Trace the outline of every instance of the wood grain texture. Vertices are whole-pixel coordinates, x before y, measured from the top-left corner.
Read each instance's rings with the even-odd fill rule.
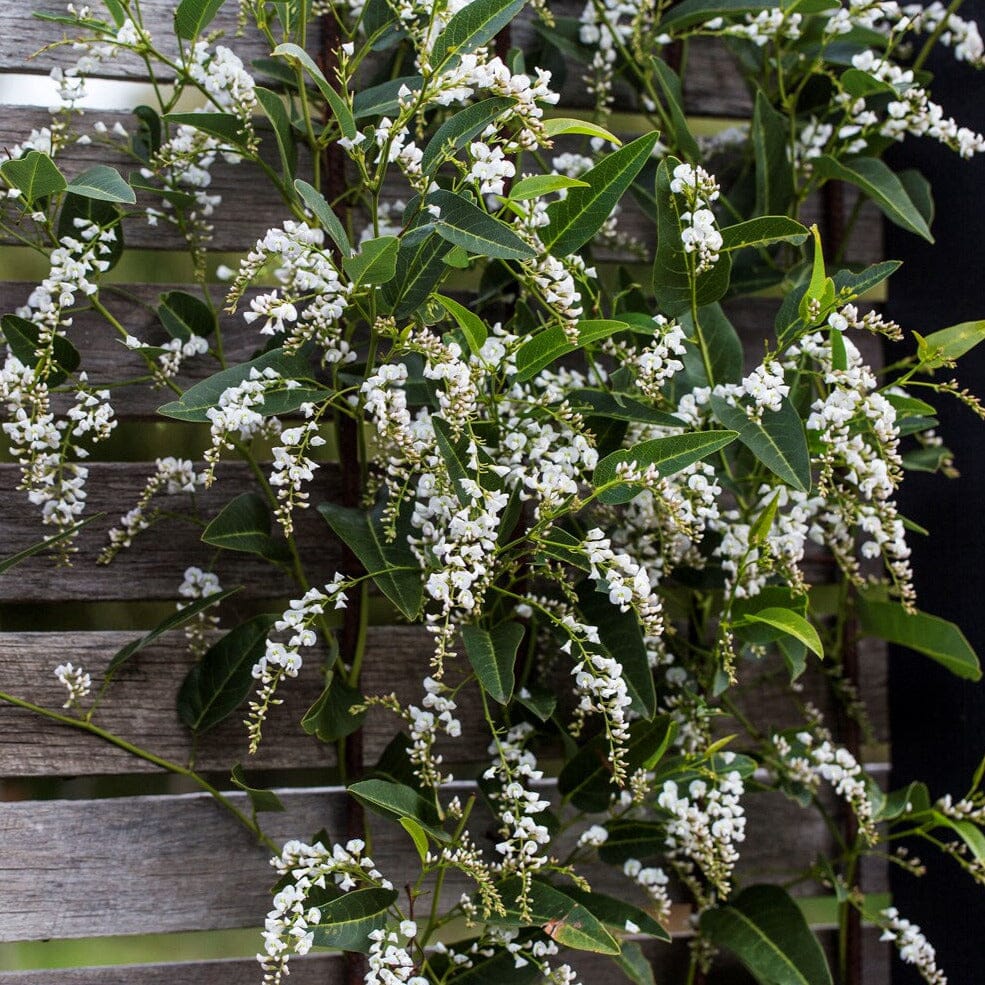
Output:
[[[0,803],[0,911],[6,916],[0,928],[0,941],[258,926],[269,907],[269,888],[273,881],[266,849],[207,795],[189,794],[91,800]],[[740,882],[755,881],[764,874],[783,879],[812,862],[819,851],[833,850],[821,819],[778,794],[746,796],[747,838],[742,847]],[[306,839],[324,827],[333,841],[343,837],[343,792],[338,788],[282,791],[286,813],[264,815],[264,829],[278,844],[290,838]],[[417,859],[402,828],[373,819],[373,857],[382,873],[399,888],[417,871]],[[637,891],[617,869],[591,864],[584,871],[595,888],[642,903]],[[494,858],[495,831],[476,826],[478,846]],[[466,884],[449,877],[446,900],[456,900]],[[470,786],[456,782],[452,789],[465,794]]]
[[[173,762],[186,763],[192,751],[191,734],[176,717],[176,694],[193,662],[182,633],[172,633],[134,658],[119,671],[94,723]],[[243,719],[245,708],[200,739],[195,756],[196,769],[226,773],[238,761],[248,769],[287,769],[335,765],[335,749],[316,740],[302,731],[299,720],[320,694],[324,683],[318,653],[308,652],[299,678],[285,683],[279,693],[285,703],[272,711],[258,755],[250,757]],[[67,776],[155,771],[155,767],[89,734],[45,720],[35,714],[0,703],[0,776]],[[0,633],[0,689],[43,707],[60,708],[65,691],[51,671],[66,658],[83,667],[98,681],[115,651],[139,633]],[[429,635],[416,626],[369,627],[362,689],[367,696],[395,693],[403,703],[421,703],[421,681],[428,672],[433,647]],[[484,760],[489,741],[476,688],[468,686],[461,694],[458,713],[463,724],[463,737],[438,743],[440,751],[450,763],[475,763]],[[365,733],[366,761],[374,763],[401,724],[393,714],[376,708],[368,716]],[[457,667],[449,663],[449,681],[460,679],[467,665],[463,654]]]
[[[39,555],[22,562],[13,575],[0,579],[0,602],[74,601],[174,599],[186,568],[191,564],[217,571],[224,588],[242,584],[241,598],[272,598],[292,592],[291,582],[269,564],[243,552],[219,551],[200,542],[201,526],[168,518],[140,535],[131,549],[122,552],[108,567],[95,562],[107,541],[107,531],[136,503],[148,477],[156,471],[153,463],[90,463],[87,515],[105,513],[82,531],[77,542],[78,550],[71,566],[59,566],[50,558]],[[4,537],[4,555],[16,553],[52,533],[36,519],[37,511],[27,503],[25,494],[17,489],[21,474],[17,465],[4,464],[0,466],[0,528]],[[302,510],[296,532],[302,554],[310,561],[309,577],[322,582],[334,574],[338,553],[319,514]],[[231,497],[256,488],[255,480],[245,464],[232,462],[219,465],[213,487],[196,495],[196,505],[205,521],[212,518]],[[311,495],[316,502],[336,496],[338,472],[334,466],[325,465],[316,473]],[[169,511],[191,511],[190,495],[161,496],[159,506]]]

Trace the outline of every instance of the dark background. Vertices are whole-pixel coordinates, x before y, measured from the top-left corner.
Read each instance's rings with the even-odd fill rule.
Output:
[[[890,283],[887,314],[904,328],[924,334],[963,321],[985,318],[985,155],[967,162],[929,138],[910,138],[889,158],[893,168],[917,167],[931,182],[938,213],[932,227],[937,243],[932,246],[891,225],[886,226],[886,257],[904,260],[905,266]],[[977,653],[985,653],[985,424],[957,400],[935,397],[946,445],[954,452],[960,480],[907,472],[899,502],[903,514],[930,530],[931,538],[910,534],[919,608],[959,623]],[[933,798],[948,792],[961,797],[985,749],[985,685],[960,680],[932,661],[904,650],[890,653],[890,694],[894,789],[915,778],[929,779]],[[937,951],[938,964],[948,976],[950,985],[979,985],[985,981],[985,904],[982,889],[962,869],[931,847],[912,846],[931,869],[921,880],[894,869],[892,892],[901,915],[919,924]],[[983,75],[939,49],[926,65],[934,73],[933,96],[960,124],[985,133],[985,88]],[[964,357],[956,374],[962,384],[985,399],[985,348],[984,344]],[[915,985],[923,980],[910,967],[893,960],[893,985]],[[985,0],[967,0],[959,14],[985,25]],[[937,378],[950,379],[946,369]]]

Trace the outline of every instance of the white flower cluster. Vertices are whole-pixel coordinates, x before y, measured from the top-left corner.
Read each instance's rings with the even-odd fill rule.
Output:
[[[497,782],[500,790],[490,796],[495,806],[502,839],[495,847],[501,858],[496,868],[503,875],[520,875],[522,888],[517,904],[524,915],[529,914],[529,895],[531,875],[549,862],[543,848],[551,841],[550,831],[535,818],[551,805],[531,788],[543,778],[543,772],[537,768],[536,756],[525,747],[534,730],[526,721],[512,727],[502,738],[497,737],[489,748],[489,754],[497,757],[483,775],[483,779]]]
[[[252,669],[252,677],[261,683],[256,695],[249,705],[250,715],[246,721],[250,742],[250,753],[255,752],[261,740],[263,724],[272,707],[282,702],[274,696],[278,686],[283,679],[297,677],[302,665],[301,648],[310,648],[317,643],[317,634],[312,627],[331,602],[337,609],[346,607],[345,578],[337,573],[333,582],[325,586],[324,592],[312,587],[299,599],[291,600],[288,608],[274,624],[273,628],[276,633],[291,632],[287,643],[268,638],[264,654]]]
[[[161,344],[160,348],[166,350],[158,356],[160,384],[177,376],[184,360],[209,353],[209,344],[207,339],[192,333],[187,339],[175,338]],[[140,348],[142,344],[132,336],[128,336],[125,342],[129,348]]]
[[[207,42],[200,40],[189,50],[185,68],[190,78],[197,82],[218,109],[236,115],[248,129],[252,132],[252,118],[258,108],[253,77],[247,72],[241,59],[228,47],[218,44],[211,53]]]
[[[731,890],[731,875],[739,856],[736,845],[745,839],[745,818],[741,800],[745,786],[740,774],[734,770],[711,779],[694,779],[683,793],[674,781],[665,781],[657,800],[658,806],[671,815],[666,824],[667,857],[685,874],[692,863],[698,867],[720,897],[727,897]],[[733,754],[727,752],[722,754],[727,763]]]
[[[169,457],[156,459],[156,471],[149,478],[135,506],[120,518],[118,525],[108,532],[109,542],[100,555],[98,562],[107,565],[121,550],[130,546],[137,534],[151,526],[158,518],[160,514],[158,510],[147,512],[152,500],[159,495],[195,494],[205,483],[205,474],[196,472],[193,461]]]
[[[369,934],[370,944],[367,960],[368,970],[363,980],[364,985],[430,985],[425,977],[416,974],[417,964],[408,951],[409,942],[416,936],[417,930],[415,921],[402,921],[399,934],[395,931],[383,929],[374,930]]]
[[[321,922],[321,909],[309,904],[309,895],[333,885],[345,893],[363,884],[391,890],[393,885],[382,876],[369,856],[364,854],[366,845],[361,839],[352,839],[344,845],[336,844],[330,851],[320,842],[308,844],[295,840],[289,841],[284,845],[280,855],[270,860],[281,878],[289,877],[290,881],[274,895],[272,908],[267,916],[263,933],[264,952],[256,956],[263,969],[265,985],[278,985],[289,974],[288,961],[292,954],[303,955],[309,951],[314,941],[313,927]]]
[[[644,867],[638,859],[630,858],[623,863],[623,873],[631,879],[646,893],[656,910],[655,916],[658,921],[665,923],[670,918],[672,905],[668,891],[669,877],[663,869],[658,867]]]
[[[63,705],[65,709],[77,707],[83,699],[89,695],[92,683],[90,675],[81,667],[76,667],[69,661],[56,667],[54,673],[59,682],[64,685],[68,693],[67,699]]]
[[[423,708],[412,704],[407,706],[404,714],[409,726],[411,745],[407,755],[423,785],[435,788],[453,780],[453,775],[441,773],[443,757],[432,750],[440,732],[454,739],[461,735],[461,722],[454,714],[457,708],[452,689],[434,677],[426,676],[424,680],[424,695],[421,702]]]
[[[232,310],[244,291],[272,258],[279,263],[274,273],[282,287],[253,298],[243,317],[249,324],[264,319],[259,332],[270,335],[285,334],[285,349],[297,349],[306,341],[313,340],[321,349],[323,363],[349,362],[357,358],[341,335],[340,320],[347,307],[350,286],[343,282],[325,245],[325,235],[322,229],[288,219],[280,228],[270,229],[241,263],[237,277],[227,299],[227,307]]]
[[[678,323],[670,321],[663,315],[656,315],[654,319],[655,329],[653,342],[633,353],[631,361],[636,373],[636,384],[641,392],[655,402],[662,400],[662,391],[665,385],[678,373],[684,370],[682,358],[686,352],[684,331]]]
[[[583,546],[584,554],[590,565],[590,576],[593,580],[607,583],[609,601],[623,612],[633,610],[639,618],[645,633],[651,636],[660,636],[663,632],[662,602],[652,588],[652,580],[648,570],[626,553],[613,551],[611,541],[600,528],[594,528],[587,533]]]
[[[930,985],[947,985],[947,977],[942,970],[937,967],[935,950],[922,933],[919,926],[900,916],[895,906],[881,911],[881,915],[887,921],[879,940],[893,942],[902,961],[914,965],[921,976]]]
[[[319,422],[310,419],[307,423],[281,431],[278,444],[272,449],[273,463],[270,484],[276,491],[278,502],[276,515],[287,537],[291,537],[293,530],[293,509],[309,507],[309,495],[303,485],[312,480],[319,464],[308,456],[309,449],[322,446],[327,442],[319,433]],[[314,405],[306,404],[300,410],[307,415],[314,414]]]
[[[196,566],[189,566],[184,573],[183,580],[178,589],[178,595],[189,602],[176,602],[176,609],[180,611],[193,601],[219,594],[222,590],[218,577],[213,572],[207,572]],[[185,635],[193,657],[200,658],[208,648],[207,632],[219,625],[219,616],[205,608],[197,614],[196,618],[185,626]]]
[[[977,23],[962,18],[947,8],[938,0],[927,5],[909,4],[903,8],[903,12],[909,20],[908,28],[918,33],[932,34],[940,28],[939,43],[951,48],[956,60],[966,62],[976,67],[985,67],[985,47]]]
[[[714,214],[710,206],[719,198],[719,187],[713,176],[700,166],[681,163],[674,168],[670,189],[673,194],[683,196],[687,207],[681,212],[679,217],[682,224],[681,237],[685,253],[696,255],[695,274],[707,271],[717,262],[723,241],[717,226]]]
[[[780,40],[795,40],[801,36],[802,14],[795,12],[790,12],[779,9],[767,9],[754,14],[750,13],[746,14],[744,23],[730,23],[720,27],[713,33],[746,39],[761,47]]]

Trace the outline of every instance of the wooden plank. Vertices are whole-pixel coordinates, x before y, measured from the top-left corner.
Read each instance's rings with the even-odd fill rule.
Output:
[[[89,464],[87,515],[105,513],[81,532],[73,565],[58,567],[51,558],[36,556],[19,565],[14,575],[0,579],[0,602],[138,600],[173,599],[189,564],[218,571],[223,586],[244,585],[240,598],[270,598],[293,592],[292,582],[267,563],[244,553],[215,550],[200,542],[201,529],[193,524],[168,518],[142,535],[144,541],[121,553],[108,567],[94,563],[107,542],[107,532],[137,501],[148,476],[155,472],[153,463],[94,463]],[[0,528],[4,533],[4,555],[13,554],[52,533],[37,520],[37,512],[17,488],[21,473],[17,465],[1,464],[0,469]],[[302,555],[310,560],[310,578],[323,582],[334,574],[339,552],[327,537],[324,522],[314,510],[299,512],[296,534]],[[195,496],[203,517],[209,519],[235,495],[255,488],[255,481],[246,464],[231,462],[218,465],[216,484]],[[327,464],[317,472],[311,487],[314,502],[337,497],[338,469]],[[165,508],[187,510],[190,502],[188,494],[162,498]]]
[[[5,913],[0,940],[11,941],[257,926],[269,907],[269,888],[272,882],[267,850],[207,795],[190,794],[80,801],[44,801],[0,803],[0,912]],[[818,850],[832,850],[822,820],[779,795],[751,795],[746,798],[747,838],[741,848],[743,873],[792,874],[799,866],[809,864]],[[343,793],[338,787],[281,792],[287,813],[264,815],[264,829],[278,843],[325,828],[332,839],[339,839],[344,829]],[[373,818],[373,857],[382,873],[397,886],[403,886],[417,865],[405,833],[394,824],[380,824]],[[624,897],[637,895],[620,871],[599,864],[585,870],[595,887]],[[473,825],[479,847],[493,858],[496,833]],[[446,881],[447,900],[454,900],[467,887],[455,877]],[[455,783],[447,792],[468,792],[470,785]],[[789,832],[789,838],[777,838],[778,831]]]
[[[182,634],[174,632],[146,650],[121,669],[94,719],[96,724],[160,756],[183,765],[192,755],[191,733],[176,719],[175,700],[182,681],[193,663]],[[306,709],[318,698],[324,684],[318,653],[311,652],[298,678],[285,683],[279,693],[285,703],[272,711],[258,755],[250,757],[242,710],[200,739],[194,756],[197,770],[225,773],[238,761],[248,769],[291,769],[334,765],[335,749],[305,734],[298,724]],[[37,715],[0,702],[0,777],[63,776],[149,772],[157,768],[94,736],[46,720]],[[54,666],[66,659],[84,667],[98,681],[113,653],[139,633],[10,633],[0,635],[0,688],[42,707],[60,708],[65,690],[52,674]],[[369,627],[362,688],[366,695],[396,694],[403,703],[420,703],[433,649],[431,637],[417,626]],[[489,738],[476,688],[470,686],[461,692],[458,713],[464,729],[461,738],[439,742],[439,750],[450,763],[485,761]],[[372,764],[402,725],[392,713],[374,708],[364,729],[365,759]],[[449,681],[461,679],[468,669],[463,653],[458,666],[449,665]]]

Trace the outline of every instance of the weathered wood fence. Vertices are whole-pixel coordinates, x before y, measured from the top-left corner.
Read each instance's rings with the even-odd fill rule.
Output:
[[[28,712],[0,704],[0,916],[0,943],[258,927],[269,905],[269,855],[205,794],[161,792],[142,796],[156,767],[92,736],[42,720]],[[56,569],[49,560],[31,559],[0,580],[3,628],[33,620],[29,631],[0,631],[0,688],[38,704],[57,709],[65,695],[51,670],[65,659],[82,664],[96,679],[116,650],[139,632],[103,629],[107,611],[116,623],[139,625],[148,603],[172,603],[186,565],[211,566],[211,552],[191,525],[166,524],[107,568],[94,565],[110,524],[136,499],[150,470],[142,440],[182,442],[190,425],[149,426],[160,394],[128,387],[113,401],[130,437],[125,461],[93,461],[89,512],[107,514],[82,532],[75,566]],[[318,766],[332,768],[332,750],[303,734],[296,723],[321,690],[322,681],[312,661],[273,716],[260,754],[248,764],[285,787],[286,813],[266,815],[266,826],[276,840],[342,829],[341,789],[314,785]],[[188,761],[191,741],[169,701],[187,672],[190,660],[180,633],[159,642],[122,670],[98,719],[106,728],[177,763]],[[260,980],[253,959],[236,959],[0,973],[0,983],[42,985],[242,985]],[[749,830],[758,834],[745,846],[742,873],[775,877],[809,862],[828,837],[820,825],[777,794],[751,798]],[[52,26],[33,19],[33,12],[61,10],[54,0],[0,0],[0,72],[37,73],[75,60],[70,47],[57,48],[30,62],[27,57],[51,39]],[[216,251],[244,252],[283,215],[276,201],[259,196],[234,167],[215,167],[214,190],[224,196],[213,246]],[[428,638],[417,628],[377,625],[370,628],[364,685],[366,693],[414,688],[429,654]],[[742,121],[751,107],[720,48],[695,46],[685,87],[687,110],[696,120]],[[15,464],[0,464],[0,545],[5,556],[36,542],[43,530],[28,520]],[[94,382],[143,367],[84,314],[71,329]],[[195,764],[227,789],[230,765],[248,762],[245,731],[235,718],[204,737],[196,751]],[[223,585],[241,584],[237,607],[283,597],[288,588],[247,555],[224,555],[221,570]],[[877,648],[862,653],[860,683],[875,722],[880,759],[888,748],[883,653]],[[131,299],[104,292],[105,304],[140,338],[153,338],[155,315],[142,305],[169,285],[128,283]],[[7,104],[0,115],[0,146],[11,145],[48,121],[44,108]],[[683,981],[687,913],[675,913],[677,943],[653,950],[658,983]],[[325,955],[292,962],[292,982],[331,985],[342,980],[340,959]],[[773,302],[753,300],[729,312],[754,355]],[[128,246],[153,252],[163,267],[180,244],[165,229],[132,226]],[[373,852],[384,871],[398,871],[412,849],[408,839],[394,831],[382,832]],[[310,518],[298,536],[320,554],[326,577],[338,556],[318,518]],[[753,700],[755,714],[781,724],[787,709],[766,675]],[[865,946],[866,985],[888,981],[885,951],[867,931]],[[222,501],[252,486],[247,467],[232,463],[219,466]],[[173,10],[171,0],[143,0],[141,6],[154,36],[166,35]],[[364,755],[372,763],[385,746],[393,725],[382,717],[369,717]],[[854,249],[856,261],[880,256],[880,223],[870,216]],[[126,84],[145,81],[138,63],[114,59],[103,66],[106,76]],[[0,310],[13,310],[32,289],[0,274]],[[226,319],[227,351],[251,351],[253,332],[234,319]],[[61,166],[69,176],[101,156],[96,148],[75,146],[65,153]],[[265,52],[248,37],[227,42],[247,61]],[[321,469],[318,494],[329,498],[339,470]],[[118,779],[60,788],[42,780],[114,777]],[[234,33],[237,4],[229,2],[216,24]],[[564,95],[569,106],[578,106],[581,88],[574,70]],[[884,872],[866,872],[866,891],[884,889]],[[478,761],[483,748],[456,742],[455,753]],[[583,969],[586,985],[604,981],[588,960]],[[220,504],[217,491],[200,497],[205,514]],[[528,24],[515,25],[513,43],[522,44]],[[101,112],[107,126],[130,116]],[[821,691],[812,697],[823,708],[832,704]],[[40,790],[59,799],[27,799]],[[90,795],[65,797],[65,789]]]

